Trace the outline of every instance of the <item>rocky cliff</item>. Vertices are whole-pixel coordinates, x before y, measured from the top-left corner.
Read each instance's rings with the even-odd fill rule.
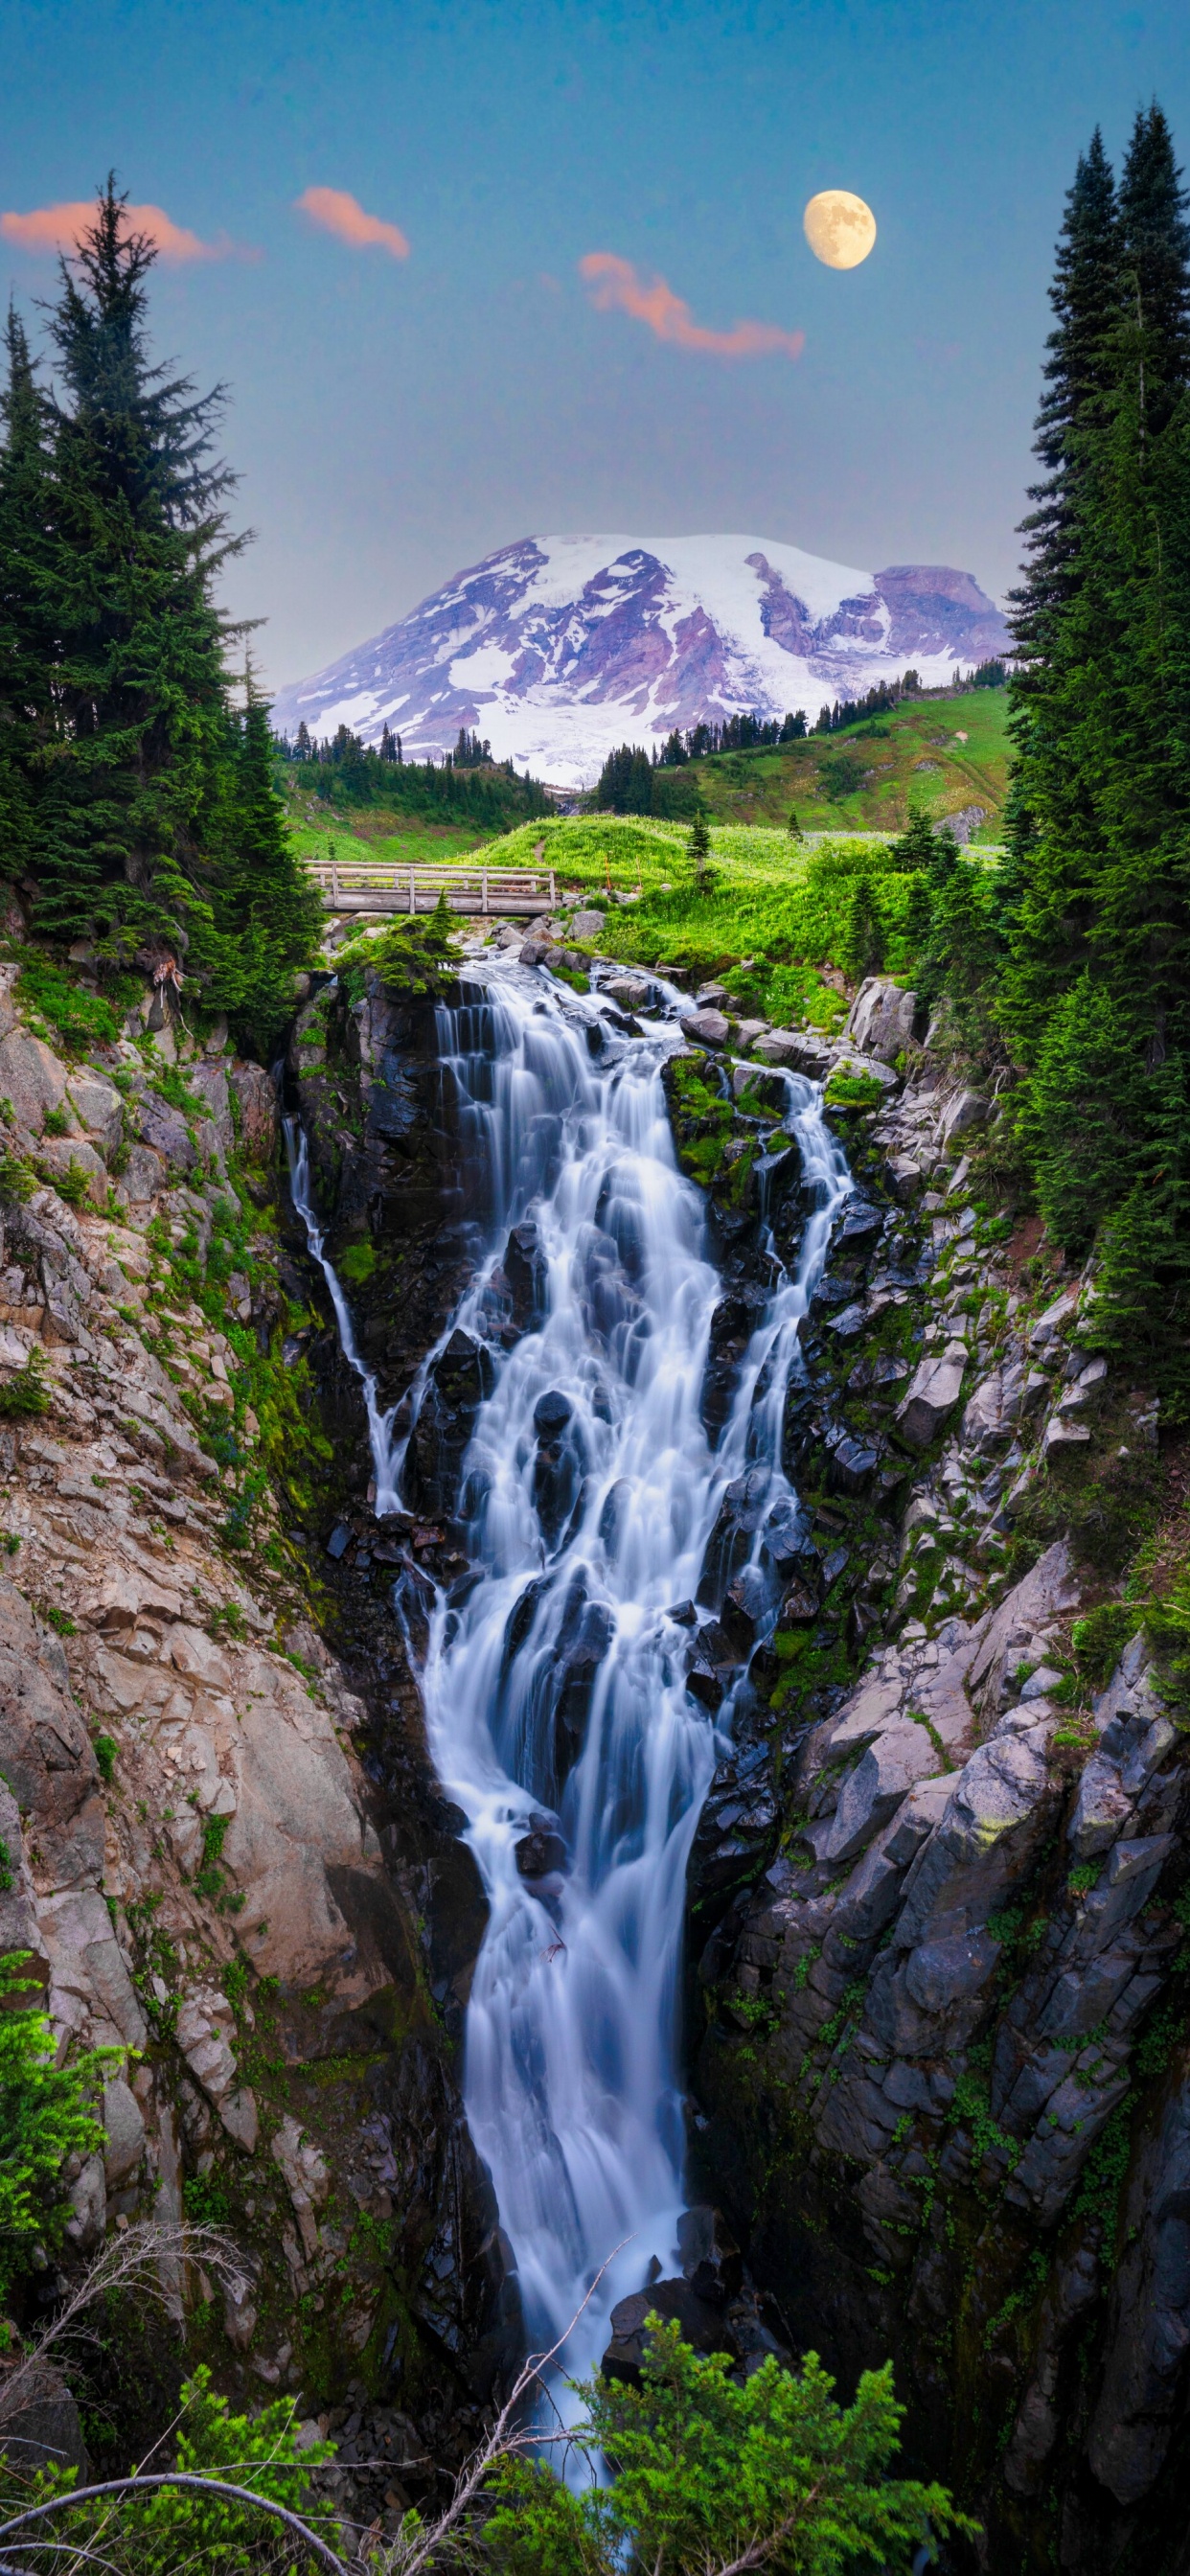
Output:
[[[1088,1351],[1092,1285],[1036,1275],[995,1210],[994,1106],[912,1041],[912,998],[875,984],[862,990],[839,1048],[808,1035],[784,1043],[831,1078],[857,1179],[803,1342],[806,1376],[788,1389],[786,1447],[811,1520],[789,1562],[778,1633],[753,1654],[734,1743],[704,1810],[691,1887],[694,2174],[728,2209],[757,2278],[779,2299],[789,2342],[818,2349],[845,2379],[889,2353],[910,2411],[906,2438],[985,2520],[984,2567],[1181,2567],[1179,2521],[1190,2314],[1182,2175],[1190,2078],[1183,1687],[1117,1594],[1119,1569],[1164,1507],[1154,1406]],[[745,1117],[756,1082],[716,1028],[713,1054],[674,1062],[679,1137],[718,1118],[726,1176],[753,1147]],[[730,1583],[720,1593],[736,1672],[748,1645]],[[904,1074],[865,1053],[894,1036]],[[744,1285],[719,1310],[730,1330]]]
[[[105,2152],[70,2174],[65,2272],[134,2217],[204,2218],[228,2227],[239,2249],[239,2277],[224,2300],[195,2266],[168,2272],[169,2332],[126,2313],[89,2373],[91,2440],[117,2458],[167,2420],[180,2366],[205,2358],[229,2389],[291,2389],[309,2413],[348,2430],[339,2485],[369,2515],[402,2510],[409,2491],[468,2444],[498,2360],[502,2260],[490,2194],[461,2120],[425,1874],[427,1837],[449,1845],[417,1745],[405,1749],[401,1779],[374,1754],[405,1672],[398,1638],[365,1677],[367,1704],[323,1640],[336,1615],[316,1580],[326,1519],[354,1469],[358,1424],[348,1421],[341,1454],[318,1428],[309,1353],[334,1347],[286,1242],[275,1088],[216,1035],[204,1049],[147,1003],[118,1042],[71,1046],[23,1000],[16,963],[0,969],[0,1513],[5,1572],[0,1582],[0,1949],[28,1952],[61,2048],[108,2043],[126,2052],[104,2095]],[[466,1906],[454,1906],[449,1941],[467,1943]],[[420,1795],[431,1820],[419,1840],[411,1814]]]
[[[892,2353],[913,2450],[984,2519],[986,2568],[1177,2568],[1190,2306],[1183,2171],[1190,2132],[1182,1679],[1119,1584],[1144,1529],[1168,1539],[1179,1490],[1149,1401],[1089,1350],[1094,1283],[1047,1272],[998,1213],[995,1106],[917,1037],[913,998],[877,983],[858,994],[843,1038],[742,1028],[705,996],[665,1077],[679,1157],[705,1190],[722,1281],[701,1402],[710,1433],[724,1420],[772,1252],[794,1259],[815,1189],[778,1126],[786,1064],[825,1078],[855,1178],[785,1396],[785,1453],[805,1510],[765,1539],[782,1582],[779,1628],[758,1643],[741,1569],[752,1541],[748,1476],[731,1488],[705,1564],[689,1688],[712,1711],[735,1691],[735,1733],[708,1797],[690,1869],[689,2010],[692,2184],[726,2211],[746,2256],[699,2215],[685,2275],[731,2289],[724,2334],[819,2349],[844,2378]],[[31,1952],[62,2047],[104,2039],[129,2051],[106,2096],[107,2154],[71,2176],[70,2267],[120,2221],[153,2209],[224,2219],[244,2251],[239,2286],[223,2303],[193,2267],[172,2278],[173,2347],[125,2319],[96,2383],[121,2441],[132,2441],[184,2355],[210,2359],[227,2386],[288,2386],[340,2435],[341,2490],[370,2514],[393,2513],[466,2443],[517,2328],[497,2218],[461,2120],[454,2062],[484,1902],[453,1811],[429,1774],[408,1653],[429,1589],[460,1571],[450,1513],[483,1371],[479,1346],[443,1345],[410,1452],[410,1509],[375,1521],[362,1390],[280,1180],[276,1093],[265,1075],[167,1025],[72,1054],[30,1018],[4,969],[0,1445],[6,1573],[0,1588],[3,1946]],[[368,978],[320,981],[296,1015],[284,1086],[306,1129],[319,1208],[384,1405],[402,1406],[470,1271],[483,1181],[455,1127],[433,1000]],[[533,1317],[536,1245],[523,1227],[492,1284],[492,1332],[515,1337]],[[650,998],[593,965],[615,1025]]]

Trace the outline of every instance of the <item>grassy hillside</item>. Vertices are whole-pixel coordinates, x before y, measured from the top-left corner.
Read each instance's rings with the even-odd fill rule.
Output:
[[[432,864],[457,860],[479,845],[485,835],[480,827],[443,822],[432,815],[390,810],[377,806],[354,809],[345,804],[337,810],[309,792],[309,779],[301,766],[278,761],[274,771],[275,784],[283,797],[296,849],[304,859],[327,860],[337,853],[342,859],[375,859],[396,863]]]
[[[996,839],[1006,791],[1009,748],[1006,690],[980,690],[956,697],[948,693],[903,702],[888,714],[866,718],[839,733],[773,749],[723,754],[690,764],[679,776],[695,780],[709,817],[724,823],[785,825],[792,807],[804,830],[899,830],[905,823],[911,803],[924,806],[937,820],[973,805],[983,805],[989,820],[979,827],[980,838]]]
[[[690,863],[687,828],[650,819],[593,816],[533,823],[489,846],[502,864],[528,866],[542,841],[546,864],[556,871],[559,909],[572,909],[582,900],[604,911],[604,926],[593,945],[603,954],[628,962],[674,967],[723,976],[738,1000],[783,1024],[804,1015],[828,1025],[844,1008],[820,971],[844,969],[853,981],[876,964],[894,974],[912,975],[917,953],[910,927],[912,892],[922,881],[889,867],[887,843],[840,834],[809,847],[770,827],[712,826],[710,879],[699,887]],[[879,929],[877,952],[858,964],[853,954],[856,891],[860,888]],[[971,874],[974,895],[997,861],[974,852]]]

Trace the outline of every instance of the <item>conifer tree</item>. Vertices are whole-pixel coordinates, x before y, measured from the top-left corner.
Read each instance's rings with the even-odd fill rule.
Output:
[[[295,860],[272,774],[273,749],[266,705],[256,694],[249,672],[247,708],[232,733],[228,800],[228,846],[214,883],[214,938],[200,942],[199,968],[209,965],[209,987],[227,1012],[236,1035],[265,1057],[292,1007],[293,967],[316,950],[323,917],[319,890]]]
[[[191,381],[150,363],[146,345],[146,280],[156,250],[129,226],[125,201],[110,178],[73,260],[65,260],[50,329],[61,372],[62,396],[52,406],[54,533],[40,587],[42,612],[57,634],[56,735],[47,755],[38,865],[38,926],[60,936],[91,933],[111,957],[166,946],[183,956],[195,935],[211,928],[210,888],[198,841],[203,820],[216,801],[228,733],[224,653],[228,630],[212,599],[213,576],[243,541],[229,536],[222,505],[233,476],[210,456],[223,389],[196,399]]]
[[[705,812],[700,805],[691,825],[687,843],[689,857],[694,871],[696,889],[700,894],[707,890],[711,882],[710,853],[711,848],[709,830]]]
[[[5,439],[0,455],[0,868],[7,879],[20,879],[31,865],[34,845],[34,776],[37,753],[50,728],[52,639],[45,629],[39,594],[50,520],[45,412],[21,319],[10,304],[5,333],[7,376],[0,407]]]

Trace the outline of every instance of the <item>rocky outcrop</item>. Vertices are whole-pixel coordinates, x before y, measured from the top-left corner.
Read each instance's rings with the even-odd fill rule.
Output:
[[[969,1202],[966,1154],[990,1112],[983,1095],[946,1089],[914,1053],[914,1076],[876,1109],[841,1111],[864,1204],[853,1240],[841,1226],[802,1343],[808,1375],[787,1397],[786,1447],[804,1511],[775,1637],[754,1650],[731,1758],[714,1780],[691,1858],[694,2177],[728,2209],[753,2272],[779,2298],[793,2336],[847,2375],[891,2352],[915,2444],[985,2520],[990,2569],[1041,2546],[1040,2499],[1059,2494],[1057,2564],[1105,2572],[1169,2521],[1187,2383],[1180,2029],[1185,1993],[1182,1741],[1167,1683],[1138,1633],[1095,1695],[1083,1676],[1071,1629],[1102,1589],[1098,1533],[1152,1440],[1151,1410],[1080,1343],[1090,1309],[1078,1280],[1027,1304]],[[707,1601],[724,1600],[735,1560],[726,1523]],[[866,1036],[882,1000],[874,983],[858,1033]],[[744,1478],[731,1512],[748,1521]]]
[[[309,1324],[291,1334],[295,1277],[262,1210],[277,1187],[278,1098],[266,1073],[163,1023],[160,1055],[129,1038],[78,1063],[27,1030],[3,969],[0,1032],[9,1116],[0,1186],[0,1394],[34,1374],[30,1408],[0,1402],[0,1842],[0,1947],[26,1952],[63,2058],[90,2045],[116,2049],[102,2096],[103,2148],[67,2169],[66,2272],[130,2218],[217,2215],[232,2229],[242,2265],[204,2350],[224,2386],[305,2388],[316,2403],[362,2371],[375,2400],[395,2381],[447,2461],[469,2437],[463,2414],[489,2387],[507,2344],[505,2273],[488,2186],[469,2145],[433,1985],[439,1970],[438,1908],[424,1878],[450,1830],[396,1832],[382,1765],[366,1771],[371,1715],[310,1621],[302,1512],[333,1511],[342,1473],[318,1427]],[[206,2296],[199,2277],[167,2265],[174,2353],[159,2356],[166,2394],[184,2311]],[[325,1482],[325,1500],[301,1502],[303,1442]],[[459,1888],[452,1937],[466,1944],[471,1885]],[[68,1133],[39,1134],[46,1109]]]

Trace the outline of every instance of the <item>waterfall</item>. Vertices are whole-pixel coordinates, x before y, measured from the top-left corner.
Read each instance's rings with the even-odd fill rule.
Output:
[[[451,1326],[487,1341],[492,1365],[465,1458],[459,1507],[471,1569],[433,1608],[421,1676],[430,1745],[442,1784],[462,1810],[491,1911],[467,2006],[465,2100],[473,2138],[490,2171],[517,2263],[530,2338],[552,2343],[575,2315],[601,2265],[615,2255],[566,2350],[572,2370],[599,2357],[613,2300],[644,2283],[651,2258],[670,2273],[683,2194],[683,2109],[677,2043],[685,1869],[702,1802],[731,1734],[731,1692],[714,1715],[686,1690],[707,1548],[728,1489],[748,1479],[744,1577],[757,1634],[773,1627],[780,1595],[774,1531],[788,1533],[799,1507],[780,1466],[786,1378],[800,1366],[797,1335],[849,1177],[810,1082],[787,1075],[784,1125],[798,1142],[814,1205],[792,1275],[766,1243],[771,1290],[716,1449],[702,1424],[700,1399],[719,1278],[707,1255],[703,1198],[677,1167],[660,1075],[665,1055],[681,1042],[672,1018],[592,1052],[587,1037],[597,1011],[536,974],[497,969],[438,1025],[445,1084],[469,1166],[483,1173],[488,1203],[475,1211],[488,1249]],[[335,1302],[345,1354],[364,1380],[380,1510],[391,1507],[402,1464],[363,1367],[311,1207],[301,1143],[291,1146],[294,1193]],[[503,1256],[511,1227],[532,1225],[533,1310],[519,1339],[509,1334]]]

